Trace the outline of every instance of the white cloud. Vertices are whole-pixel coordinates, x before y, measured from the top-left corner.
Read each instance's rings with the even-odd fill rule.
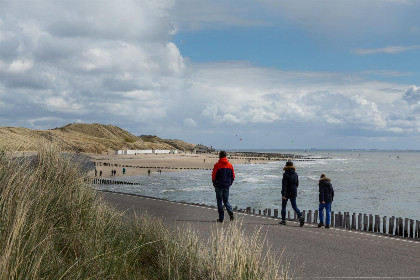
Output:
[[[190,118],[186,118],[185,120],[184,118],[184,126],[191,127],[197,127],[198,124],[197,123],[194,119]]]
[[[420,49],[420,45],[416,45],[412,46],[389,46],[384,48],[370,49],[358,49],[352,50],[352,52],[358,55],[380,54],[382,53],[385,54],[397,54],[403,52],[411,51]]]
[[[402,98],[410,104],[417,104],[420,100],[420,87],[415,86],[411,86],[405,93],[404,97]]]

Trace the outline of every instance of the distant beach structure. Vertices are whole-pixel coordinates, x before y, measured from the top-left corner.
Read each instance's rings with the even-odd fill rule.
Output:
[[[178,150],[161,150],[152,149],[148,150],[118,150],[114,153],[117,155],[129,155],[146,154],[177,154],[178,152]]]

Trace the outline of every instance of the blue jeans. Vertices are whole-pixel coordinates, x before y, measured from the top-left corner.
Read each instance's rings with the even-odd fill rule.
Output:
[[[224,213],[223,204],[225,205],[226,209],[230,214],[231,212],[232,214],[233,210],[228,200],[229,200],[229,189],[217,188],[215,188],[216,195],[217,205],[219,216],[219,220],[222,221],[224,220]]]
[[[282,208],[281,212],[282,220],[285,221],[286,217],[286,209],[287,203],[289,199],[287,197],[286,199],[282,199]],[[296,204],[296,198],[290,198],[290,199],[292,206],[293,210],[295,211],[299,218],[302,216],[302,215],[299,209]]]
[[[327,203],[323,204],[320,201],[319,208],[319,215],[320,223],[323,223],[324,221],[323,209],[325,208],[326,212],[326,220],[325,224],[328,225],[330,225],[331,217],[331,203]]]

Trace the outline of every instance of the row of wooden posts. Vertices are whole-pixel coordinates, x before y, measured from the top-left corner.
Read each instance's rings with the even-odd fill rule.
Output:
[[[97,185],[141,185],[140,183],[136,183],[124,181],[120,181],[111,179],[94,178],[92,179],[91,179],[90,183]]]
[[[394,236],[398,236],[420,240],[420,221],[411,219],[392,216],[388,220],[387,216],[381,217],[378,215],[359,214],[347,212],[340,212],[336,213],[332,210],[331,215],[331,227],[344,228],[351,230],[355,230],[378,233]],[[256,210],[249,207],[243,210],[235,207],[235,210],[258,215],[262,215],[279,218],[279,210],[275,208],[272,214],[272,209]],[[318,223],[318,219],[319,211],[303,210],[302,214],[305,218],[305,222],[310,223]],[[287,219],[291,221],[293,220],[298,221],[295,211],[292,219],[291,215],[291,211],[287,211]]]

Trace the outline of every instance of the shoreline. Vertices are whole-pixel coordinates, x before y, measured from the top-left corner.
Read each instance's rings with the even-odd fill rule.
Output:
[[[205,154],[182,153],[178,154],[149,154],[125,155],[83,154],[89,157],[94,164],[98,172],[96,178],[120,178],[128,176],[147,175],[150,169],[150,173],[165,172],[180,172],[190,170],[212,170],[214,165],[218,160],[218,154],[209,153]],[[285,161],[289,160],[296,161],[311,161],[316,159],[306,155],[266,153],[245,152],[233,152],[228,154],[228,160],[233,164],[263,164],[275,161]],[[95,173],[93,170],[88,173],[88,177],[95,178]],[[116,170],[116,176],[111,175],[111,170]],[[125,168],[125,174],[123,174],[123,168]],[[99,175],[102,170],[102,176]]]

